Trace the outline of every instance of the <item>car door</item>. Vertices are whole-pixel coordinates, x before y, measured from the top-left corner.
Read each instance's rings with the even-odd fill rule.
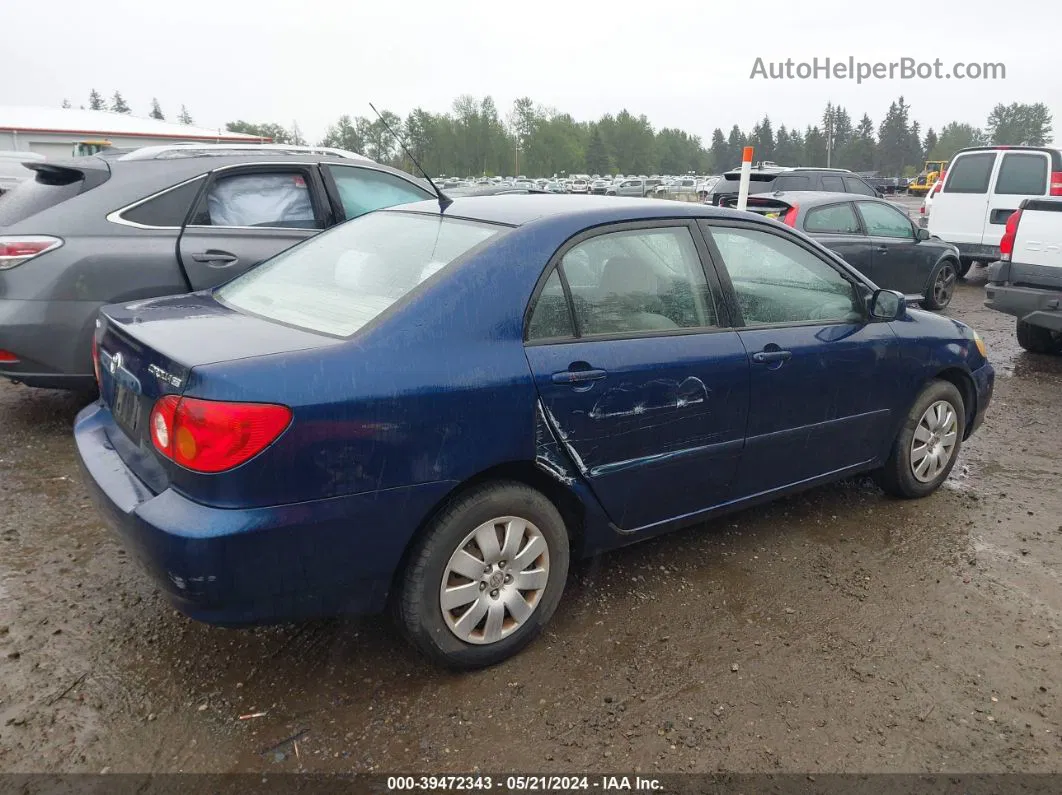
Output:
[[[378,209],[434,198],[434,194],[410,179],[383,170],[357,165],[322,163],[320,167],[326,190],[341,220],[348,220]]]
[[[1007,151],[1002,153],[1001,161],[995,176],[989,196],[982,244],[992,246],[998,246],[1005,230],[1006,222],[1025,198],[1036,198],[1048,195],[1052,168],[1050,155],[1046,152],[1036,151]]]
[[[873,267],[872,249],[851,201],[841,201],[810,208],[805,213],[802,225],[803,230],[816,240],[839,255],[855,268],[872,280],[870,273]]]
[[[735,480],[734,499],[746,498],[858,469],[880,457],[893,421],[894,387],[902,377],[896,337],[888,323],[868,322],[863,289],[855,278],[795,236],[759,225],[713,221],[704,223],[725,288],[731,292],[738,313],[739,335],[750,361],[750,405],[745,447]]]
[[[224,283],[257,264],[310,237],[334,222],[335,217],[325,196],[316,164],[285,164],[251,165],[219,169],[213,173],[181,235],[178,246],[181,262],[193,290],[207,289]]]
[[[988,210],[988,191],[996,167],[997,151],[991,150],[959,153],[948,168],[943,187],[934,199],[933,210],[929,220],[929,228],[932,234],[948,242],[963,246],[978,246],[982,244],[986,217]]]
[[[872,265],[869,272],[864,274],[880,287],[899,291],[907,295],[922,295],[940,252],[938,246],[921,246],[917,236],[917,229],[907,215],[886,201],[880,200],[863,200],[856,203],[871,249]]]
[[[714,272],[703,267],[704,242],[691,222],[615,225],[596,229],[561,248],[529,313],[526,353],[548,422],[614,523],[625,531],[637,531],[689,517],[728,500],[744,437],[749,397],[749,362],[737,332],[728,326]]]

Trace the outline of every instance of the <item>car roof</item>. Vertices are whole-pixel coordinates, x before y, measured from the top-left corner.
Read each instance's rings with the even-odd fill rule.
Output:
[[[748,218],[747,214],[701,204],[637,198],[585,195],[564,195],[546,193],[534,194],[458,197],[443,211],[446,216],[513,226],[521,226],[543,218],[567,215],[585,215],[589,224],[596,220],[603,223],[642,219],[685,217],[733,217]],[[439,203],[433,199],[389,208],[394,211],[439,214]]]

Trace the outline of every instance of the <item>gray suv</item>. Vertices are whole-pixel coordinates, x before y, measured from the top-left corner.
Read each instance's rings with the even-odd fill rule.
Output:
[[[428,185],[408,174],[350,153],[293,147],[172,146],[27,164],[35,176],[0,198],[0,376],[38,388],[94,389],[91,347],[97,312],[102,305],[213,288],[324,229],[375,209],[434,197]]]

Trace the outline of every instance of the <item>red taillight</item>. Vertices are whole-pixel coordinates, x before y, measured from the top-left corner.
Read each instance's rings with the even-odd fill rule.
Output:
[[[194,471],[212,473],[231,469],[251,459],[274,441],[290,424],[292,414],[289,407],[271,404],[224,402],[168,395],[158,399],[151,413],[150,431],[153,444],[159,452],[179,465]]]
[[[792,205],[786,212],[782,220],[784,224],[794,228],[796,227],[796,222],[799,209],[797,205]]]
[[[17,364],[20,360],[16,354],[6,350],[0,350],[0,364]]]
[[[61,246],[63,241],[55,237],[39,235],[31,236],[0,236],[0,271],[13,268],[46,252]]]
[[[1049,195],[1054,196],[1062,196],[1062,171],[1056,171],[1051,173]]]
[[[1002,261],[1010,261],[1012,256],[1016,237],[1016,233],[1022,212],[1021,210],[1017,210],[1010,215],[1005,226],[1005,230],[1000,242],[1000,252]]]
[[[932,192],[933,196],[934,195],[941,192],[943,184],[943,176],[934,186]]]
[[[91,349],[91,354],[95,377],[98,387],[101,386],[101,373],[99,361],[99,356],[98,343],[95,335],[93,335]]]

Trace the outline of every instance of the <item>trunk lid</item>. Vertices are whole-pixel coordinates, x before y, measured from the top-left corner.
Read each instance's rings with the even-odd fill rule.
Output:
[[[184,394],[193,368],[221,362],[340,344],[341,340],[297,329],[229,309],[215,300],[211,294],[193,294],[105,307],[97,323],[96,344],[101,398],[115,418],[110,440],[127,466],[156,493],[168,486],[171,463],[155,452],[150,436],[150,415],[156,401],[165,394]]]

